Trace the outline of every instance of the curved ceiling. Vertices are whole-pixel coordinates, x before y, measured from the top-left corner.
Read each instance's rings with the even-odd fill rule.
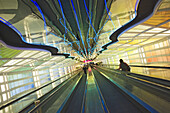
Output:
[[[25,41],[31,44],[36,44],[52,46],[57,48],[59,53],[67,53],[80,59],[91,59],[95,58],[102,49],[101,47],[106,44],[110,42],[109,38],[113,32],[114,32],[136,17],[135,12],[137,8],[139,0],[42,0],[0,0],[0,17],[2,18],[14,26],[22,35]],[[142,44],[142,39],[135,37],[142,36],[139,34],[138,36],[136,31],[140,29],[145,30],[151,28],[150,26],[155,27],[159,24],[149,20],[142,24],[144,27],[135,28],[126,32],[125,34],[121,35],[119,42],[109,47],[108,51],[106,53],[114,53],[117,48],[120,47],[118,52],[121,52],[121,48],[126,49],[138,46],[138,45]],[[157,13],[158,14],[155,18],[159,18],[160,14],[162,18],[164,14],[169,15],[169,0],[162,1],[162,3]],[[162,23],[167,22],[160,27],[166,26],[165,31],[169,29],[169,25],[168,23],[169,17],[160,19]],[[141,41],[141,43],[136,43],[135,40],[137,39]],[[154,17],[150,19],[154,20]],[[154,1],[160,1],[156,0]]]
[[[31,7],[32,11],[38,16],[42,18],[51,29],[51,32],[62,38],[64,43],[65,42],[81,55],[82,57],[87,58],[94,52],[98,39],[99,41],[99,35],[103,32],[101,31],[104,25],[107,21],[111,21],[110,14],[109,9],[110,11],[111,6],[115,0],[57,0],[50,0],[46,1],[38,0],[35,1],[31,0],[33,2],[31,3],[30,4],[30,0],[29,1],[25,1],[26,4]],[[34,7],[36,6],[37,8]]]
[[[130,15],[134,14],[135,9],[135,5],[139,1],[131,0],[89,0],[42,0],[9,0],[1,2],[3,7],[0,10],[1,17],[7,21],[20,31],[26,42],[30,43],[39,44],[43,44],[53,46],[58,48],[62,53],[70,50],[62,50],[66,47],[68,48],[75,53],[75,52],[85,59],[89,59],[93,53],[99,51],[102,45],[98,44],[98,41],[104,36],[100,36],[106,33],[112,33],[117,27],[117,18],[122,17],[126,17]],[[130,7],[124,9],[122,8],[129,3]],[[126,23],[133,18],[130,18],[122,23]],[[119,5],[120,8],[117,7],[117,3],[123,2]]]

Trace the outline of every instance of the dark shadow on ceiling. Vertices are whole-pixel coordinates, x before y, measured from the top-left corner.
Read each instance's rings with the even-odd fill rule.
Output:
[[[103,50],[102,49],[100,53],[103,53],[101,52],[107,49],[107,47],[118,41],[118,37],[123,33],[132,28],[147,20],[156,12],[159,5],[161,4],[162,0],[140,0],[139,4],[138,5],[137,11],[137,15],[133,20],[126,24],[121,27],[114,32],[110,37],[111,42],[108,43],[103,46],[102,45]]]
[[[39,45],[27,43],[23,41],[19,34],[14,31],[14,30],[4,23],[0,21],[0,41],[4,44],[10,48],[14,49],[25,50],[35,50],[46,51],[51,52],[52,55],[61,55],[67,57],[70,55],[68,54],[58,53],[58,49],[54,47],[45,45]]]

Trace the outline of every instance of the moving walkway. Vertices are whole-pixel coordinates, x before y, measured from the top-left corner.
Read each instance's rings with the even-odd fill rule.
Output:
[[[80,77],[80,78],[71,83],[69,87],[67,89],[70,87],[73,87],[73,89],[70,89],[71,94],[69,93],[63,93],[61,97],[61,98],[64,97],[64,99],[61,104],[61,99],[56,99],[57,97],[60,98],[57,95],[49,101],[47,101],[37,108],[34,109],[30,112],[43,111],[41,112],[53,113],[57,112],[58,113],[60,112],[65,113],[85,113],[100,113],[121,112],[139,112],[137,113],[144,112],[149,112],[147,109],[138,103],[129,96],[121,91],[118,87],[111,82],[96,70],[93,70],[93,72],[89,72],[87,76],[84,74],[78,77]],[[71,86],[75,83],[75,87]],[[67,94],[67,96],[64,95]],[[53,103],[51,102],[54,101]]]
[[[61,85],[60,85],[49,93],[49,94],[42,99],[38,105],[34,106],[29,105],[28,107],[19,112],[28,112],[32,113],[36,112],[41,113],[95,113],[111,113],[115,112],[116,113],[121,112],[140,113],[145,112],[143,113],[152,112],[154,113],[159,112],[165,112],[165,113],[169,111],[170,99],[169,95],[170,95],[169,87],[170,81],[144,76],[138,74],[128,73],[123,73],[119,71],[115,70],[110,70],[106,68],[100,67],[94,67],[91,72],[90,70],[86,76],[83,72],[80,72],[76,75],[70,78]],[[154,106],[159,102],[158,106]]]

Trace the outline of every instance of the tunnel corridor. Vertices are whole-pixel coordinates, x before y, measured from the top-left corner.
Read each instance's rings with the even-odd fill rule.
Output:
[[[169,113],[170,109],[170,34],[170,0],[0,0],[0,113],[66,113],[145,113],[149,112],[154,113]],[[124,71],[120,65],[120,58],[129,66],[130,71]]]
[[[122,72],[114,69],[110,70],[109,68],[98,66],[93,66],[91,70],[90,66],[86,75],[82,70],[74,73],[74,75],[65,79],[65,81],[59,84],[54,88],[37,100],[36,99],[36,92],[42,90],[50,85],[57,83],[61,78],[49,84],[42,88],[37,89],[37,90],[32,92],[28,95],[24,96],[17,101],[9,103],[9,106],[14,106],[16,107],[22,104],[27,104],[24,109],[15,109],[14,112],[19,112],[23,113],[27,112],[32,113],[38,112],[39,113],[92,113],[103,113],[124,112],[129,113],[127,112],[136,113],[151,113],[149,112],[155,113],[159,112],[168,113],[169,109],[170,102],[169,94],[170,82],[166,80],[161,79],[133,73],[127,72]],[[33,102],[29,103],[27,99],[31,97],[35,101]],[[68,75],[63,77],[65,78],[70,75]],[[2,107],[5,108],[5,106]]]

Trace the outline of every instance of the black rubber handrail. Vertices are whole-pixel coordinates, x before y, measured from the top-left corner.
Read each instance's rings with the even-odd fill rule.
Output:
[[[82,105],[81,109],[81,113],[85,113],[85,105],[86,99],[87,87],[87,83],[88,85],[87,80],[87,74],[86,76],[86,80],[84,92]]]
[[[34,113],[42,106],[48,102],[50,102],[48,101],[56,95],[54,94],[58,94],[56,93],[63,87],[61,87],[55,91],[46,98],[39,104],[30,111],[28,112],[30,113]],[[66,84],[68,84],[66,83],[63,85],[61,86],[64,86]],[[74,75],[74,77],[75,77],[75,76]],[[71,80],[72,80],[72,79],[71,78]]]
[[[130,75],[130,76],[139,78],[145,80],[155,83],[160,84],[158,85],[163,85],[165,87],[170,87],[170,81],[168,80],[163,79],[159,78],[157,78],[153,77],[140,74],[129,72],[125,72],[125,73],[125,74]],[[116,71],[120,72],[124,72],[125,71],[123,71],[115,70],[116,73]],[[100,66],[99,68],[101,68]],[[110,70],[109,69],[109,71],[110,71]]]
[[[31,50],[46,51],[51,52],[51,55],[64,56],[65,56],[67,59],[70,54],[60,53],[57,52],[59,51],[56,47],[45,45],[37,44],[33,44],[25,42],[23,38],[22,40],[22,38],[15,30],[17,29],[15,28],[8,27],[13,25],[9,24],[11,23],[0,21],[0,27],[4,29],[1,29],[0,32],[0,42],[7,46],[8,47],[13,49],[26,50]]]
[[[71,99],[75,93],[78,88],[79,84],[82,82],[83,76],[83,74],[80,79],[75,83],[71,91],[70,91],[62,105],[60,107],[58,111],[56,112],[60,112],[65,113],[67,107],[65,106],[69,106],[69,101],[70,103]]]
[[[87,80],[87,75],[84,74],[82,77],[80,82],[82,82],[80,83],[78,83],[78,84],[73,92],[65,105],[61,111],[63,113],[65,113],[67,108],[68,108],[69,105],[70,107],[70,101],[73,101],[72,98],[77,91],[79,86],[78,87],[79,84],[83,83],[83,80],[85,77],[85,85],[83,93],[83,97],[81,107],[81,113],[83,113],[83,105],[85,100],[84,96],[85,98],[85,95],[86,91],[85,93]],[[82,87],[81,86],[81,88],[82,88]],[[84,77],[84,78],[83,78],[83,77]]]
[[[96,78],[96,75],[95,74],[93,75],[96,86],[98,94],[99,94],[99,97],[102,102],[102,107],[103,105],[104,110],[106,113],[110,113],[110,112],[107,106],[106,101],[103,95],[100,87],[98,82]]]
[[[3,109],[8,106],[16,102],[17,102],[22,99],[28,96],[41,89],[59,80],[69,75],[70,74],[72,74],[70,73],[57,79],[47,84],[40,87],[39,88],[32,91],[16,99],[9,102],[4,105],[0,106],[0,110]],[[76,71],[80,71],[78,70],[77,70],[73,72],[72,73],[76,72]]]
[[[129,73],[126,75],[130,75],[130,76],[139,78],[145,80],[149,81],[160,84],[160,85],[164,85],[165,86],[170,87],[170,81],[168,80],[163,79],[159,78],[155,78],[153,77],[147,76],[140,74],[133,73]]]
[[[151,68],[157,68],[166,69],[170,69],[170,67],[158,66],[148,66],[136,65],[128,65],[131,67],[138,67]],[[101,67],[103,65],[114,66],[118,66],[120,65],[116,65],[112,64],[114,65],[110,64],[101,64]]]
[[[142,101],[142,100],[135,96],[127,90],[122,87],[122,86],[118,84],[112,79],[108,76],[106,75],[101,74],[99,70],[95,69],[97,71],[110,83],[117,89],[125,96],[135,105],[137,105],[142,112],[147,112],[145,113],[150,112],[157,113],[157,111],[149,105],[146,103]]]
[[[135,67],[141,67],[154,68],[159,68],[166,69],[170,69],[170,67],[157,66],[144,66],[134,65],[130,65],[128,66]]]

